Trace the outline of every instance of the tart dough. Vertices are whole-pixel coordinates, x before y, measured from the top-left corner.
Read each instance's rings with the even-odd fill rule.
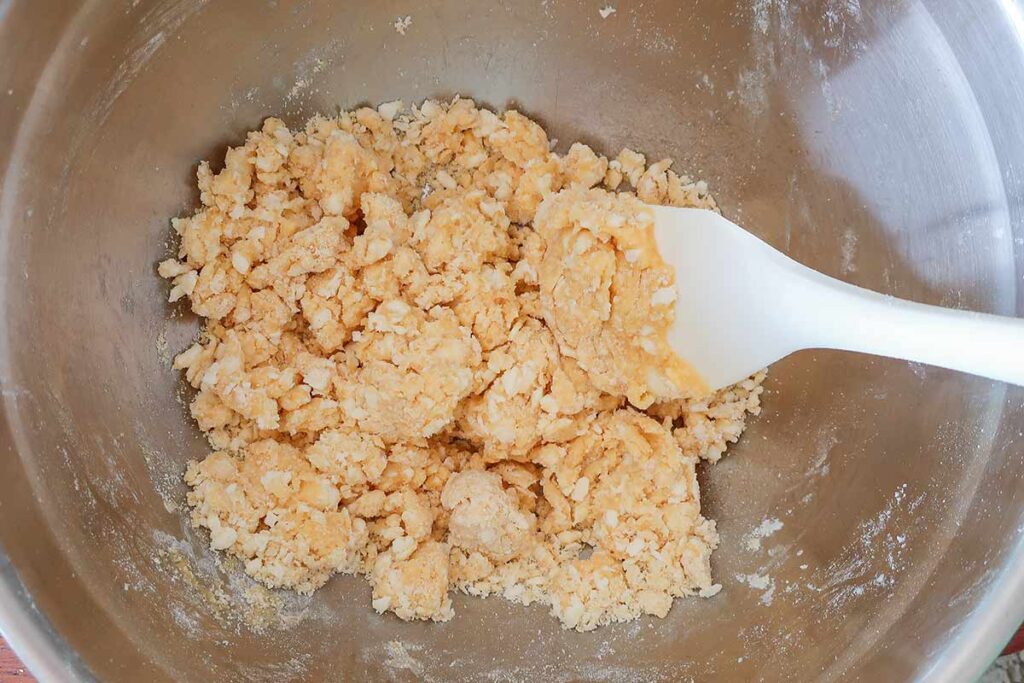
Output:
[[[718,541],[714,522],[702,516],[695,468],[700,459],[716,461],[759,409],[762,374],[710,396],[664,340],[675,298],[674,275],[658,256],[645,203],[717,208],[705,185],[674,173],[669,159],[652,163],[628,148],[611,161],[578,142],[561,156],[538,124],[514,110],[499,115],[458,98],[448,104],[428,101],[407,111],[397,102],[314,119],[295,132],[273,117],[227,153],[221,170],[199,165],[200,209],[172,223],[180,239],[177,257],[159,264],[160,275],[171,280],[170,301],[185,299],[205,323],[200,339],[173,361],[196,392],[189,410],[215,451],[186,469],[192,524],[208,530],[212,549],[240,558],[248,574],[268,586],[311,593],[336,573],[364,574],[373,587],[372,608],[406,619],[444,621],[452,617],[451,590],[544,605],[568,628],[583,631],[646,614],[665,617],[677,596],[716,594],[708,560]]]

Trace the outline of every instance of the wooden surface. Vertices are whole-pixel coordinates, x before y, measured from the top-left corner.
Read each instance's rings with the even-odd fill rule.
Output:
[[[9,683],[17,682],[21,683],[35,680],[22,665],[20,661],[8,647],[6,643],[0,640],[0,683]]]
[[[34,677],[23,667],[20,661],[4,641],[0,640],[0,683],[26,683],[35,681]],[[1004,654],[1009,654],[1024,651],[1024,624],[1004,650]]]

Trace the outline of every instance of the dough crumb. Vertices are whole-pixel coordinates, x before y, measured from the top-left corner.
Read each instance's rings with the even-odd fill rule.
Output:
[[[598,10],[598,12],[602,19],[606,19],[616,12],[616,8],[610,5],[607,5]]]
[[[698,461],[716,462],[759,410],[763,373],[708,396],[664,342],[676,295],[674,277],[654,249],[647,203],[716,209],[707,187],[627,149],[611,160],[579,142],[559,156],[540,125],[516,111],[492,112],[458,98],[406,108],[400,100],[311,120],[295,131],[273,117],[226,154],[221,170],[200,163],[197,177],[201,205],[192,215],[171,221],[179,240],[177,257],[158,264],[172,300],[186,300],[205,323],[200,339],[172,360],[194,390],[189,409],[214,451],[185,470],[191,524],[209,531],[210,547],[240,559],[246,573],[268,586],[311,593],[339,572],[364,575],[372,585],[372,609],[408,620],[445,621],[453,617],[451,591],[546,605],[565,627],[582,631],[647,615],[665,617],[677,597],[716,595],[709,560],[719,541],[714,522],[702,516],[696,470]],[[412,22],[407,16],[394,24],[401,34]],[[625,181],[636,192],[615,192]]]
[[[404,36],[411,25],[412,19],[410,15],[405,15],[407,16],[397,18],[393,25],[395,29],[399,34]]]

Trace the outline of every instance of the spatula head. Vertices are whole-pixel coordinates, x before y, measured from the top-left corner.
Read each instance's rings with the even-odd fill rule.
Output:
[[[711,390],[722,388],[742,380],[800,347],[800,331],[788,323],[787,308],[796,305],[794,275],[801,266],[717,213],[708,210],[652,206],[655,216],[655,235],[661,255],[676,271],[677,298],[674,324],[669,333],[669,341],[680,356],[692,365]]]

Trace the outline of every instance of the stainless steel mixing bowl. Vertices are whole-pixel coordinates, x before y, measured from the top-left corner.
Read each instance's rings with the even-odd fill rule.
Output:
[[[43,680],[603,680],[968,680],[983,669],[1024,616],[1024,391],[970,377],[899,362],[838,353],[805,353],[774,366],[763,413],[724,462],[700,472],[708,514],[719,522],[723,542],[712,563],[725,590],[713,600],[679,600],[667,619],[612,626],[585,635],[563,632],[542,608],[456,597],[457,618],[444,625],[407,624],[371,613],[365,581],[341,576],[310,598],[261,595],[233,566],[221,567],[184,520],[182,469],[208,450],[179,400],[182,382],[167,362],[197,332],[196,320],[167,299],[153,265],[169,251],[169,218],[196,206],[193,170],[274,113],[297,125],[310,114],[376,101],[467,95],[495,108],[513,105],[540,119],[564,147],[578,138],[609,154],[628,144],[709,181],[727,213],[794,257],[826,273],[901,297],[1004,314],[1022,314],[1024,125],[1024,16],[1013,0],[608,0],[618,11],[603,20],[603,0],[380,0],[5,0],[0,3],[0,268],[2,421],[0,425],[0,625],[29,666]],[[753,531],[774,518],[785,526],[763,540]],[[403,36],[392,25],[406,15],[412,22]]]

